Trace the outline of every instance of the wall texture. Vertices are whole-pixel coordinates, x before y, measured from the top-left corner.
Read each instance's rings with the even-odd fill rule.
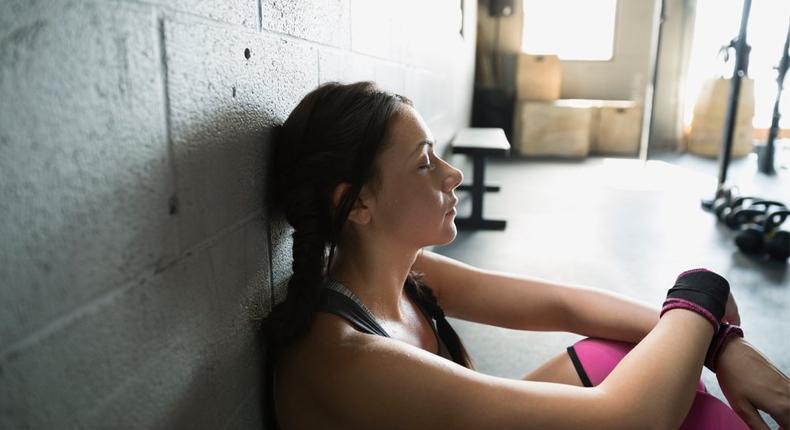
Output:
[[[270,125],[282,121],[303,95],[321,82],[371,80],[413,98],[443,147],[457,128],[468,124],[473,73],[476,1],[465,0],[465,38],[458,34],[459,1],[285,0],[66,0],[62,1],[6,0],[0,3],[0,340],[0,428],[260,428],[262,341],[251,316],[265,314],[284,293],[281,285],[290,270],[289,229],[265,207]]]

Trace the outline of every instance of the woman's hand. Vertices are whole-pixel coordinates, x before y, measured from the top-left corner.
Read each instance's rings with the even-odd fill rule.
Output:
[[[741,325],[740,318],[737,303],[736,303],[731,291],[730,291],[723,319],[725,323],[726,322],[732,325]]]
[[[760,416],[758,410],[766,412],[784,429],[790,428],[790,379],[772,364],[768,359],[742,338],[733,338],[725,346],[719,358],[717,376],[721,389],[735,412],[748,424],[751,429],[770,429]]]

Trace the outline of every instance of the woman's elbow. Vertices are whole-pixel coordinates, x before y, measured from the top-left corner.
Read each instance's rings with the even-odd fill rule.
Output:
[[[665,411],[659,406],[661,402],[654,402],[648,396],[616,392],[609,392],[603,391],[601,395],[603,408],[611,419],[609,424],[612,428],[625,429],[656,430],[677,430],[685,416],[680,416],[680,411]]]

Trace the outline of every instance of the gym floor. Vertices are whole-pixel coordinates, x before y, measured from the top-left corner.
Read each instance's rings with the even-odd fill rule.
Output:
[[[455,241],[434,251],[482,268],[519,274],[565,283],[597,287],[630,296],[658,307],[678,273],[690,268],[706,267],[723,275],[729,280],[740,310],[747,340],[761,350],[786,374],[790,374],[790,271],[788,265],[745,256],[738,251],[733,241],[734,233],[701,208],[700,201],[713,195],[717,183],[718,161],[689,154],[664,153],[653,155],[645,167],[635,159],[592,157],[575,161],[526,159],[515,157],[488,160],[485,182],[502,185],[501,192],[485,195],[484,214],[486,218],[508,220],[506,231],[460,231]],[[502,377],[520,378],[581,337],[573,334],[518,331],[450,318],[450,322],[457,331],[481,372]],[[728,173],[728,183],[737,184],[743,195],[756,195],[790,203],[790,146],[785,143],[777,152],[778,174],[770,177],[756,172],[756,154],[732,161]],[[713,375],[706,368],[702,374],[711,392],[724,400]],[[459,217],[470,213],[469,199],[460,193]],[[450,160],[472,178],[463,157],[455,155]]]

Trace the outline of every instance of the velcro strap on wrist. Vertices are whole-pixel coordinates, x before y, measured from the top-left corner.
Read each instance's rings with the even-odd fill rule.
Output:
[[[693,303],[706,310],[715,320],[716,332],[718,328],[718,324],[724,316],[727,301],[729,296],[730,286],[726,279],[719,275],[706,269],[694,269],[681,273],[678,277],[675,284],[667,293],[667,300],[674,299],[678,299]],[[707,318],[709,315],[702,315]]]
[[[716,371],[719,357],[724,348],[724,345],[735,336],[743,338],[744,336],[743,330],[738,326],[725,323],[721,323],[716,335],[713,338],[706,355],[705,366],[715,373]]]
[[[673,298],[665,300],[660,313],[660,318],[666,312],[672,309],[686,309],[697,313],[707,319],[714,329],[714,335],[720,327],[719,322],[713,314],[703,307],[693,302],[683,299]]]

